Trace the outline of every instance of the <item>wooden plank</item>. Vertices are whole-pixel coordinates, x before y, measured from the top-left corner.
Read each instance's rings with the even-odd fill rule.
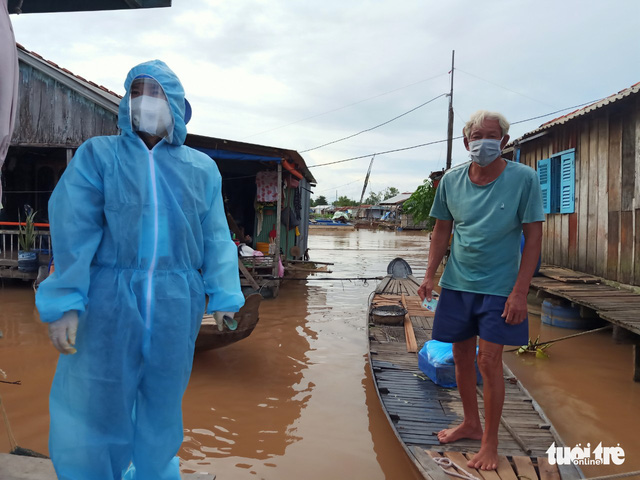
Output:
[[[445,474],[443,470],[438,466],[430,455],[424,449],[417,446],[411,446],[410,450],[417,462],[432,480],[449,480],[449,476]]]
[[[499,462],[498,467],[496,471],[501,479],[502,480],[519,480],[516,475],[511,466],[509,462],[504,456],[499,456]]]
[[[578,248],[577,244],[578,224],[577,226],[578,219],[577,208],[573,213],[568,215],[568,263],[569,267],[573,269],[577,268],[578,262]]]
[[[407,352],[412,353],[417,353],[418,349],[412,322],[410,318],[408,313],[405,314],[404,323],[405,335],[407,348]],[[406,310],[407,305],[404,293],[401,296],[402,303]]]
[[[587,255],[585,272],[595,274],[596,270],[597,252],[596,248],[597,244],[597,230],[598,184],[598,126],[595,119],[589,120],[589,171],[588,175],[589,179],[588,205],[587,220],[587,230],[589,237],[587,248]]]
[[[253,277],[249,272],[242,262],[241,258],[238,258],[238,265],[241,272],[245,278],[255,290],[259,290],[261,288],[260,287]]]
[[[587,253],[587,246],[590,239],[588,233],[588,209],[589,187],[589,126],[587,122],[581,122],[578,142],[579,146],[577,151],[576,160],[576,183],[577,199],[576,210],[578,214],[578,259],[577,268],[582,271],[586,271]]]
[[[496,471],[490,471],[476,470],[479,474],[479,478],[481,478],[484,480],[501,480],[500,477]],[[465,457],[469,460],[471,460],[475,454],[473,453],[467,453]]]
[[[633,283],[636,284],[640,283],[640,209],[635,209],[635,222],[634,245],[634,270]],[[640,167],[640,158],[638,164]]]
[[[550,465],[548,459],[545,457],[537,457],[538,469],[540,477],[540,480],[561,480],[557,467]]]
[[[624,116],[622,130],[621,165],[621,179],[622,183],[621,194],[621,211],[632,211],[634,204],[634,197],[636,185],[635,175],[636,171],[636,125],[635,116],[631,112]]]
[[[598,169],[597,198],[597,229],[593,231],[596,233],[596,256],[597,254],[595,274],[601,276],[606,275],[607,252],[607,247],[608,207],[608,200],[607,191],[608,183],[607,179],[608,169],[609,137],[609,121],[607,116],[601,116],[598,120],[598,159],[597,163]]]
[[[617,279],[618,275],[619,257],[618,253],[619,249],[619,233],[620,211],[609,211],[608,218],[608,238],[607,267],[606,277],[610,279]]]
[[[525,477],[534,480],[538,477],[537,473],[529,457],[519,456],[513,456],[512,459],[515,465],[517,473],[519,478]]]
[[[469,474],[479,478],[480,475],[478,470],[467,466],[469,460],[461,453],[456,451],[447,451],[443,453],[445,457],[448,458],[457,465],[459,469]]]
[[[622,163],[622,116],[618,114],[610,118],[609,138],[608,171],[608,178],[609,212],[619,212],[621,209],[621,191],[622,181],[621,177]]]
[[[620,259],[619,276],[616,280],[622,283],[631,284],[633,269],[633,264],[634,228],[633,224],[634,216],[632,211],[622,211],[620,221]]]

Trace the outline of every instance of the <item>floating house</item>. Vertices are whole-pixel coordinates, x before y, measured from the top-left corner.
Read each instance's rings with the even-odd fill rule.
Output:
[[[380,202],[379,205],[389,209],[387,213],[383,214],[382,220],[387,222],[391,225],[403,230],[420,230],[426,228],[426,222],[422,222],[416,223],[413,219],[412,215],[404,212],[402,206],[411,196],[413,192],[405,192]]]
[[[113,91],[89,81],[18,45],[19,66],[19,109],[8,155],[2,168],[4,209],[0,213],[0,276],[25,277],[16,272],[17,259],[16,222],[24,204],[30,204],[37,212],[36,222],[42,225],[38,232],[41,239],[37,246],[48,253],[50,249],[47,204],[53,190],[77,148],[86,140],[94,136],[118,134],[117,115],[121,97]],[[204,152],[216,162],[222,176],[225,205],[230,231],[237,241],[265,254],[262,259],[242,258],[239,267],[243,274],[243,284],[257,290],[266,287],[276,294],[283,268],[287,261],[302,258],[307,247],[311,187],[317,183],[301,156],[294,150],[245,143],[205,136],[188,134],[185,144]],[[45,254],[41,263],[49,258]]]
[[[514,160],[529,165],[537,171],[542,188],[546,221],[543,228],[542,255],[543,262],[598,276],[611,281],[634,286],[640,285],[640,82],[632,86],[595,103],[548,122],[518,138],[504,152]]]

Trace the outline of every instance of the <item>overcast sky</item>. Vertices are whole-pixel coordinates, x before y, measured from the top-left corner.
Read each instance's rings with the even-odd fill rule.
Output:
[[[163,60],[180,76],[194,111],[189,132],[300,151],[318,182],[313,196],[324,195],[331,201],[339,194],[359,199],[371,154],[446,140],[448,99],[443,96],[384,126],[340,142],[307,152],[303,151],[380,125],[450,90],[451,51],[455,49],[454,97],[454,135],[460,135],[465,121],[478,109],[501,111],[513,123],[605,97],[640,81],[640,0],[520,0],[516,1],[440,0],[326,0],[319,2],[288,0],[174,0],[171,8],[101,12],[11,15],[17,43],[82,76],[123,95],[123,81],[130,67],[155,57]],[[396,186],[401,192],[413,191],[431,171],[445,167],[446,143],[375,156],[368,192]],[[559,114],[514,125],[510,132],[513,140]],[[453,165],[469,160],[461,140],[455,140]],[[361,156],[367,158],[326,166],[315,165]]]

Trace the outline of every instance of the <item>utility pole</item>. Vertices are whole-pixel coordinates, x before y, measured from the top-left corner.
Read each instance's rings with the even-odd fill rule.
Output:
[[[451,169],[452,155],[453,124],[454,120],[453,103],[453,92],[454,70],[454,66],[455,50],[453,50],[452,53],[451,81],[450,93],[448,94],[449,98],[448,123],[447,149],[446,166],[446,170]]]
[[[361,206],[363,201],[367,186],[371,171],[374,159],[375,159],[375,154],[371,159],[370,163],[365,179],[363,189],[361,195],[359,205],[357,210],[356,208],[356,220],[357,220]]]

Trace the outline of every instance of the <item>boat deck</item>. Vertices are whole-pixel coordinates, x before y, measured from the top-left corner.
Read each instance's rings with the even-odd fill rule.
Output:
[[[378,391],[384,409],[397,435],[426,478],[439,478],[436,472],[443,472],[421,453],[430,452],[429,456],[440,455],[464,455],[476,453],[481,445],[479,441],[463,440],[449,444],[440,444],[437,438],[437,431],[459,424],[463,417],[461,400],[456,389],[450,389],[437,386],[422,373],[418,366],[418,354],[407,352],[404,326],[375,325],[369,324],[370,361]],[[579,471],[573,467],[550,467],[546,461],[546,450],[555,442],[557,446],[563,445],[552,426],[537,404],[510,371],[505,366],[504,375],[506,395],[499,435],[499,454],[503,456],[504,476],[496,476],[482,471],[477,477],[495,480],[501,478],[515,479],[518,474],[512,467],[507,474],[506,464],[517,466],[515,459],[526,458],[536,474],[532,479],[568,479],[581,478]],[[378,305],[398,304],[403,295],[419,349],[431,337],[433,314],[421,306],[417,294],[418,282],[411,276],[407,279],[398,279],[388,276],[380,283],[371,301]],[[483,409],[482,389],[478,388],[478,402],[482,413]]]

